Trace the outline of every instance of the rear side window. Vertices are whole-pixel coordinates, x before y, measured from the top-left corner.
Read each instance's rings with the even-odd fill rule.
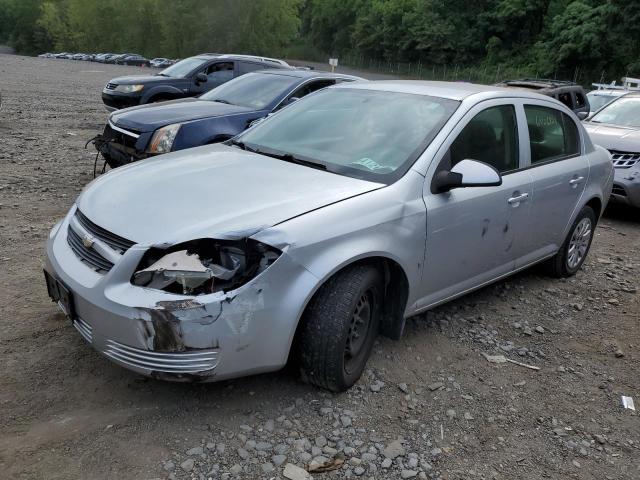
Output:
[[[234,66],[233,62],[219,62],[211,65],[206,69],[206,73],[209,81],[215,84],[221,84],[232,79],[233,78]]]
[[[512,105],[503,105],[486,109],[475,116],[464,128],[451,146],[449,152],[452,166],[465,159],[478,160],[493,166],[501,173],[517,169],[519,165],[517,124],[515,110]]]
[[[577,155],[580,151],[579,144],[579,136],[577,126],[569,116],[555,109],[540,106],[524,105],[530,139],[531,155],[531,163],[535,164]]]
[[[573,103],[570,92],[564,92],[566,93],[561,93],[557,95],[557,99],[562,103],[568,107],[569,109],[573,110]]]
[[[265,65],[261,64],[254,63],[248,62],[239,62],[239,75],[243,75],[257,70],[261,70],[265,68]]]
[[[301,98],[313,92],[321,89],[335,84],[335,80],[329,79],[331,80],[322,80],[310,82],[299,88],[289,97]]]

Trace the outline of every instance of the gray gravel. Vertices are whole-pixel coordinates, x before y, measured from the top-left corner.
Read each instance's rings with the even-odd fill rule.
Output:
[[[113,76],[141,72],[133,68],[0,55],[0,86],[5,104],[0,114],[0,351],[0,469],[3,478],[45,479],[307,479],[312,468],[329,470],[312,478],[545,479],[640,479],[640,420],[637,413],[620,408],[620,395],[630,395],[640,404],[639,317],[640,220],[636,212],[613,208],[601,221],[589,260],[574,279],[552,280],[535,268],[408,321],[404,338],[397,342],[380,337],[361,381],[347,393],[336,395],[304,385],[289,371],[206,385],[172,384],[142,378],[111,364],[88,346],[48,299],[41,276],[44,241],[51,226],[65,213],[83,186],[91,180],[93,155],[82,148],[107,119],[99,98],[100,88]],[[490,363],[482,354],[502,356],[541,369],[535,370],[511,363]]]

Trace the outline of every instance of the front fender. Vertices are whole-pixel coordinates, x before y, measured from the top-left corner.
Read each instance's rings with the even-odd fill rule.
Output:
[[[144,92],[141,98],[141,104],[145,104],[149,102],[152,98],[158,95],[166,95],[173,98],[182,98],[188,96],[188,93],[176,87],[168,85],[161,85],[152,87],[147,91]]]
[[[337,272],[353,263],[366,258],[387,258],[398,264],[403,270],[409,285],[407,305],[413,305],[419,296],[418,287],[423,267],[426,235],[426,210],[421,196],[423,177],[411,171],[395,184],[344,200],[305,214],[255,234],[252,238],[287,251],[291,258],[311,272],[319,281],[307,300],[307,303],[318,288]],[[407,307],[406,316],[410,313]]]

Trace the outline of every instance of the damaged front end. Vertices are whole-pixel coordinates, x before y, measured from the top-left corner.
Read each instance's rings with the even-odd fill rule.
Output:
[[[131,279],[131,283],[137,286],[161,290],[166,292],[187,295],[202,295],[233,290],[248,282],[267,268],[280,256],[281,252],[274,248],[250,239],[245,239],[236,241],[230,240],[199,239],[173,246],[167,249],[150,248],[143,257],[138,268]]]
[[[117,130],[108,123],[105,127],[103,133],[97,135],[87,142],[93,144],[99,155],[103,157],[106,165],[113,169],[149,157],[148,153],[137,148],[141,133],[122,129]]]

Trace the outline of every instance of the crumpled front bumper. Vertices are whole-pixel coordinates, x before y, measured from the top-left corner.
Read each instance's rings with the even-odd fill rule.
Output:
[[[285,252],[265,271],[248,283],[231,292],[189,297],[135,286],[130,283],[131,276],[148,247],[137,245],[132,246],[107,274],[99,274],[80,261],[67,243],[67,232],[70,215],[53,229],[47,244],[46,271],[71,290],[76,317],[72,323],[85,340],[110,360],[130,370],[156,378],[181,381],[212,381],[280,369],[286,363],[298,320],[318,281],[316,277],[291,259]]]
[[[611,198],[613,201],[640,208],[640,165],[629,168],[615,168],[614,180]]]

